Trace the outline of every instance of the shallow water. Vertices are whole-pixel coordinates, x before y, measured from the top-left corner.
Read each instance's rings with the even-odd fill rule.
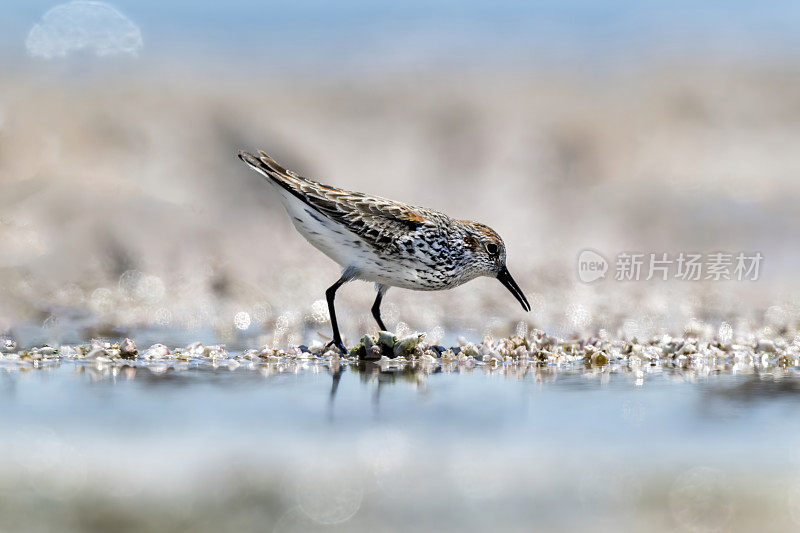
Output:
[[[332,366],[312,362],[242,365],[233,369],[189,362],[175,367],[109,366],[95,363],[63,362],[38,368],[7,365],[0,378],[0,430],[6,437],[0,446],[0,528],[11,530],[183,530],[296,531],[318,528],[348,530],[441,530],[530,529],[742,531],[769,524],[769,530],[788,530],[800,525],[796,503],[800,493],[800,410],[800,380],[793,369],[743,374],[685,371],[647,365],[637,372],[618,364],[595,369],[581,366],[481,366],[473,368],[393,369],[372,363]]]

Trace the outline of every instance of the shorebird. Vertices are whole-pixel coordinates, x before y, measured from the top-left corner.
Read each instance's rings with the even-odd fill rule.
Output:
[[[417,290],[439,290],[453,288],[480,276],[495,277],[512,293],[526,311],[531,310],[528,301],[506,267],[506,249],[503,241],[495,231],[481,223],[453,219],[437,211],[325,185],[286,169],[261,150],[258,156],[239,150],[239,158],[265,177],[279,191],[282,202],[296,229],[315,247],[339,264],[343,270],[340,278],[325,291],[333,333],[333,344],[344,354],[349,353],[341,338],[335,313],[334,300],[337,289],[346,282],[357,279],[375,283],[377,294],[371,311],[381,330],[387,330],[380,315],[380,305],[389,286]]]

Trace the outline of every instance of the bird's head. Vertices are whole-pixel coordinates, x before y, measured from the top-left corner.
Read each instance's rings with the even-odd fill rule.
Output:
[[[464,240],[468,250],[471,263],[470,268],[477,276],[487,276],[497,278],[515,297],[520,303],[525,311],[530,311],[530,306],[526,298],[506,267],[506,249],[502,238],[492,229],[482,224],[470,221],[460,221],[464,230]]]

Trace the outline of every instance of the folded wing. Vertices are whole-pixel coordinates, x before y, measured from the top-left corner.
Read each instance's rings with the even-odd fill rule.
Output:
[[[404,235],[414,231],[425,225],[435,225],[435,219],[446,215],[428,209],[411,206],[383,198],[363,194],[332,187],[301,176],[290,170],[285,169],[266,153],[259,151],[258,157],[240,150],[239,158],[321,214],[333,221],[340,224],[378,250],[383,250],[392,245],[397,235]]]

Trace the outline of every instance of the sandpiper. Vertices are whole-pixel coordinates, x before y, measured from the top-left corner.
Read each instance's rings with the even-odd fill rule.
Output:
[[[334,305],[335,293],[340,286],[349,281],[358,279],[375,283],[377,295],[371,311],[381,330],[387,330],[380,316],[381,301],[390,286],[418,290],[437,290],[453,288],[480,276],[496,277],[516,298],[527,312],[531,307],[506,267],[506,252],[504,242],[494,230],[476,222],[453,219],[437,211],[328,186],[301,176],[283,167],[261,150],[257,156],[241,150],[238,157],[268,179],[279,191],[283,204],[295,227],[311,244],[343,267],[342,276],[325,291],[333,332],[333,344],[344,354],[348,353],[339,332]]]

